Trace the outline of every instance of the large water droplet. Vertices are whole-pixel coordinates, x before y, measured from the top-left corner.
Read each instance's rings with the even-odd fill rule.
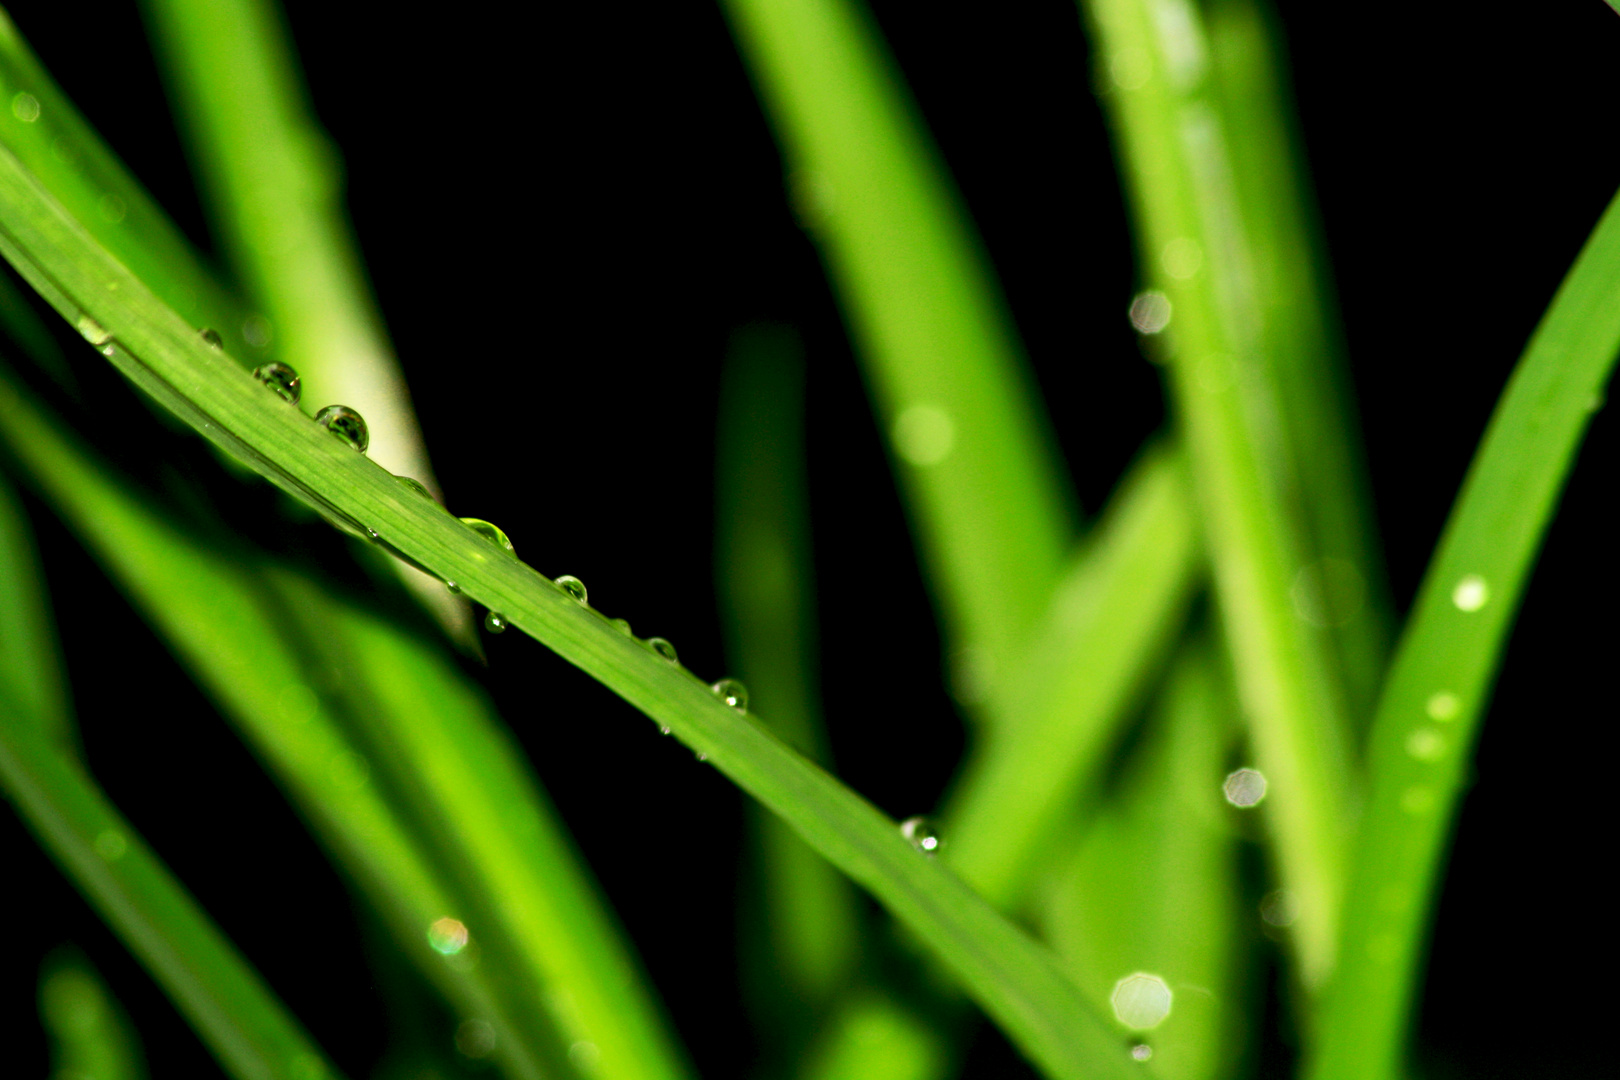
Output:
[[[673,644],[666,639],[659,637],[654,637],[647,640],[646,644],[663,658],[672,663],[678,662],[677,652]]]
[[[1452,599],[1455,606],[1461,611],[1468,613],[1476,612],[1483,608],[1490,599],[1490,587],[1484,578],[1476,574],[1469,574],[1459,580],[1452,593]]]
[[[431,492],[420,482],[412,477],[401,475],[397,475],[393,478],[402,486],[416,494],[434,501]]]
[[[458,583],[453,580],[446,579],[444,583],[448,591],[455,595],[460,595],[462,590]]]
[[[913,816],[900,824],[899,830],[904,838],[918,851],[928,855],[936,854],[943,846],[943,840],[938,829],[930,819],[924,816]]]
[[[1240,768],[1227,776],[1222,789],[1226,800],[1233,806],[1246,809],[1254,807],[1264,799],[1268,786],[1265,776],[1258,770],[1251,768]]]
[[[565,574],[554,579],[554,583],[561,588],[581,604],[586,604],[588,600],[588,594],[585,584],[577,577]],[[623,629],[628,632],[629,624],[625,622]]]
[[[347,443],[358,452],[364,453],[369,445],[369,433],[364,420],[358,412],[346,406],[340,405],[329,405],[318,412],[314,418],[316,422]],[[296,402],[296,396],[288,399]]]
[[[1140,1062],[1145,1062],[1151,1059],[1153,1055],[1153,1050],[1151,1046],[1145,1043],[1138,1043],[1131,1047],[1130,1054],[1133,1060]]]
[[[620,618],[610,619],[608,623],[621,633],[628,635],[632,634],[632,628],[628,620]]]
[[[485,629],[492,634],[498,634],[503,633],[509,624],[506,619],[501,613],[491,610],[486,615],[484,622]]]
[[[206,344],[216,350],[223,350],[223,339],[219,332],[213,328],[203,328],[199,332],[202,339]]]
[[[487,521],[470,517],[464,517],[459,519],[466,526],[508,554],[515,556],[515,550],[511,542],[502,529]]]
[[[295,405],[299,403],[301,395],[301,380],[299,374],[290,366],[277,362],[271,362],[255,368],[252,373],[253,377],[269,388],[284,400]],[[353,412],[341,406],[332,406],[317,416],[317,421],[325,423],[320,418],[332,409],[342,409],[346,412]],[[360,424],[360,430],[364,432],[363,420]],[[355,413],[356,421],[360,417]]]
[[[731,678],[724,678],[712,684],[711,690],[729,706],[740,712],[746,712],[748,707],[749,695],[746,687],[741,681]]]
[[[1117,981],[1110,1000],[1116,1017],[1125,1027],[1137,1030],[1149,1030],[1158,1026],[1170,1015],[1173,1003],[1173,994],[1167,982],[1160,976],[1143,972],[1136,972]]]

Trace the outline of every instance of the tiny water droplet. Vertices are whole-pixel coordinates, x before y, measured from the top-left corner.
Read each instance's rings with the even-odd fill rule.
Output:
[[[223,350],[223,339],[219,332],[213,328],[202,328],[199,333],[204,342],[215,350]]]
[[[621,618],[609,619],[610,625],[622,633],[629,635],[633,632],[631,625],[627,620]]]
[[[16,94],[12,100],[12,111],[19,121],[26,123],[32,123],[38,120],[41,110],[40,103],[34,95],[24,91]]]
[[[1129,318],[1134,328],[1141,334],[1152,335],[1163,331],[1170,322],[1172,311],[1171,303],[1163,292],[1152,290],[1140,294],[1133,299],[1129,309]]]
[[[462,590],[458,583],[452,580],[446,580],[445,583],[447,589],[451,594],[460,595]]]
[[[1268,783],[1265,777],[1260,771],[1250,768],[1241,768],[1228,775],[1223,784],[1223,793],[1227,801],[1233,806],[1245,809],[1254,807],[1262,801],[1267,793]]]
[[[659,725],[659,733],[664,736],[669,736],[673,733],[670,727],[663,725]]]
[[[380,535],[376,530],[366,527],[365,531],[369,539],[375,542],[380,540]]]
[[[515,550],[511,542],[502,529],[487,521],[470,517],[459,518],[462,523],[499,548],[515,557]]]
[[[677,652],[674,646],[666,639],[659,637],[654,637],[647,640],[646,644],[666,660],[672,663],[678,662]]]
[[[1130,1054],[1133,1060],[1140,1062],[1145,1062],[1151,1059],[1153,1055],[1153,1050],[1151,1046],[1145,1043],[1139,1043],[1131,1047]]]
[[[1448,691],[1440,691],[1430,696],[1426,704],[1426,712],[1431,719],[1442,722],[1446,722],[1455,719],[1461,711],[1461,702],[1457,695]]]
[[[943,846],[943,840],[937,828],[931,820],[924,816],[913,816],[900,824],[899,829],[900,833],[916,850],[930,856],[938,852]]]
[[[499,634],[504,632],[508,625],[506,618],[501,613],[491,610],[486,615],[484,622],[485,629],[492,634]]]
[[[253,377],[269,388],[284,400],[291,404],[298,405],[301,395],[301,380],[299,374],[290,366],[277,362],[271,362],[255,368],[252,373]],[[333,409],[342,409],[346,412],[353,412],[341,406],[332,406],[317,415],[317,422],[326,423],[320,419]],[[361,421],[362,442],[364,442],[364,425]],[[357,421],[360,417],[355,412],[354,416]]]
[[[1406,748],[1409,755],[1418,761],[1431,762],[1437,761],[1445,755],[1447,748],[1446,738],[1438,729],[1423,727],[1412,731],[1406,741]]]
[[[415,493],[432,501],[433,497],[431,493],[422,483],[411,477],[397,474],[394,479],[402,486]]]
[[[340,405],[330,405],[318,411],[314,420],[336,436],[342,439],[359,452],[364,453],[369,445],[369,433],[364,420],[358,412],[346,406]],[[296,396],[287,400],[296,401]]]
[[[1259,911],[1262,921],[1269,926],[1284,928],[1291,926],[1297,919],[1297,903],[1292,892],[1286,889],[1277,889],[1265,895],[1261,901]]]
[[[1468,613],[1479,611],[1486,605],[1490,597],[1489,585],[1484,578],[1476,574],[1463,576],[1452,591],[1452,601],[1459,610]]]
[[[99,855],[109,861],[115,861],[121,858],[128,850],[128,843],[124,836],[118,831],[109,829],[98,834],[94,841],[94,848]]]
[[[588,592],[583,582],[575,576],[565,574],[554,579],[554,583],[570,595],[579,603],[584,604],[588,602]],[[623,628],[627,633],[630,625],[622,620],[615,620],[615,624],[624,622]]]
[[[724,678],[712,684],[711,690],[729,706],[740,712],[746,713],[749,698],[746,686],[738,680],[731,678]]]
[[[80,314],[76,322],[76,328],[85,339],[91,344],[99,347],[110,339],[110,333],[93,318],[87,314]]]
[[[272,326],[268,319],[261,315],[254,314],[247,317],[244,321],[242,329],[243,338],[251,346],[257,348],[263,348],[269,345],[272,335]]]
[[[696,760],[700,762],[706,762],[708,758],[707,752],[697,751],[695,753]]]

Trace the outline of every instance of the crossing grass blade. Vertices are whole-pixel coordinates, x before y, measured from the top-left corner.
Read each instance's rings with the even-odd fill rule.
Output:
[[[263,981],[81,768],[41,734],[38,721],[27,717],[6,688],[0,686],[0,783],[26,823],[67,875],[154,976],[224,1068],[239,1080],[306,1080],[340,1075]]]
[[[210,440],[347,529],[442,579],[456,581],[468,596],[497,612],[663,725],[797,830],[813,847],[881,901],[938,953],[976,1000],[1030,1058],[1057,1077],[1125,1075],[1112,1035],[1046,953],[946,870],[914,851],[881,813],[724,703],[704,683],[618,630],[585,605],[444,512],[259,385],[237,365],[204,344],[194,331],[69,217],[10,154],[0,153],[0,250],[39,293],[127,377]]]
[[[1304,985],[1318,987],[1331,971],[1344,878],[1352,781],[1346,710],[1325,637],[1296,616],[1290,591],[1306,561],[1299,523],[1291,520],[1283,492],[1287,446],[1276,425],[1279,404],[1270,386],[1245,268],[1249,258],[1209,79],[1208,48],[1197,11],[1185,0],[1092,0],[1083,4],[1108,89],[1103,98],[1111,116],[1136,220],[1144,275],[1167,295],[1172,315],[1159,345],[1169,365],[1169,382],[1198,497],[1224,628],[1257,763],[1270,781],[1266,815],[1282,877],[1299,900],[1294,942]]]
[[[39,1010],[41,1022],[52,1043],[52,1075],[59,1077],[88,1077],[97,1080],[145,1080],[148,1074],[138,1038],[121,1006],[92,964],[69,949],[60,949],[47,958],[39,979]]]
[[[887,437],[950,648],[964,652],[991,683],[1007,674],[1025,637],[1039,621],[1073,539],[1072,501],[1007,313],[967,218],[873,26],[853,0],[729,0],[724,6],[783,148],[794,200],[821,250],[854,338],[881,428]]]
[[[1422,970],[1423,948],[1450,833],[1465,786],[1472,749],[1517,607],[1584,432],[1602,400],[1620,350],[1620,202],[1614,198],[1562,284],[1509,381],[1469,470],[1422,585],[1380,702],[1370,743],[1371,793],[1355,852],[1340,966],[1320,1011],[1320,1045],[1306,1074],[1314,1080],[1390,1080],[1404,1074],[1404,1044]]]

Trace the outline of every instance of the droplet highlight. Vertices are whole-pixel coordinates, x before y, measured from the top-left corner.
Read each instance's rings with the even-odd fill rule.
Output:
[[[918,851],[931,856],[937,853],[943,846],[943,839],[936,825],[926,816],[913,816],[900,824],[899,829],[902,836]]]
[[[452,956],[458,954],[468,945],[469,933],[464,923],[452,917],[446,916],[433,922],[428,928],[427,935],[430,946],[437,952],[445,956]]]
[[[1425,711],[1431,719],[1441,722],[1448,722],[1454,719],[1461,713],[1461,702],[1457,695],[1448,691],[1440,691],[1430,696],[1426,704]]]
[[[509,538],[499,527],[485,520],[469,517],[464,517],[458,519],[470,529],[506,553],[515,557],[515,550]]]
[[[1117,981],[1110,1000],[1116,1019],[1126,1027],[1135,1030],[1150,1030],[1157,1027],[1170,1015],[1173,1005],[1173,994],[1167,982],[1158,975],[1138,971]]]
[[[647,640],[646,644],[656,653],[671,663],[678,663],[678,654],[673,644],[666,639],[659,637],[654,637]]]
[[[252,373],[253,377],[290,404],[297,405],[301,397],[301,380],[299,375],[291,366],[278,362],[271,362],[255,368]],[[352,414],[344,406],[332,406],[317,415],[316,419],[330,428],[321,418],[335,408]],[[363,442],[365,426],[361,420],[359,425]],[[359,420],[359,413],[353,413],[354,419]]]
[[[957,437],[956,426],[950,414],[941,407],[930,404],[914,404],[900,412],[893,425],[892,440],[901,457],[914,466],[926,467],[940,464],[950,455]]]
[[[199,335],[206,344],[218,351],[222,351],[224,346],[222,337],[217,329],[211,328],[204,328],[199,331]]]
[[[724,678],[712,684],[711,689],[724,703],[740,712],[747,712],[749,697],[747,687],[738,680],[731,678]]]
[[[1412,731],[1407,737],[1406,748],[1409,755],[1416,760],[1424,762],[1436,762],[1446,754],[1447,742],[1444,735],[1438,729],[1423,727]]]
[[[484,621],[485,630],[492,634],[499,634],[504,632],[509,624],[503,614],[492,610],[486,614]]]
[[[1164,293],[1156,290],[1150,290],[1139,294],[1132,300],[1128,313],[1131,324],[1140,333],[1146,335],[1154,335],[1163,331],[1171,321],[1172,307],[1171,302]]]
[[[1222,785],[1223,794],[1228,803],[1235,807],[1246,809],[1256,806],[1264,799],[1268,788],[1268,783],[1264,775],[1258,770],[1251,768],[1241,768],[1229,774]]]
[[[1452,601],[1459,610],[1466,613],[1477,612],[1488,603],[1490,596],[1489,585],[1481,575],[1471,574],[1459,580],[1452,593]]]
[[[580,603],[585,605],[588,601],[588,594],[585,584],[577,577],[565,574],[554,579],[554,583]],[[629,632],[629,624],[623,620],[615,620],[615,623],[623,622],[623,628],[625,632]]]
[[[1145,1062],[1151,1059],[1153,1055],[1153,1050],[1151,1046],[1145,1043],[1139,1043],[1131,1046],[1130,1053],[1132,1059],[1138,1062]]]

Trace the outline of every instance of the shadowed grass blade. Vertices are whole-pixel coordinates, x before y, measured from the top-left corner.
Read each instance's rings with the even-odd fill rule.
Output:
[[[64,750],[73,745],[74,739],[68,711],[66,683],[33,540],[26,515],[15,493],[0,473],[0,682],[18,703],[20,715],[39,723],[48,739]]]
[[[194,428],[339,524],[443,579],[455,580],[469,597],[496,611],[663,725],[790,824],[818,851],[872,893],[932,947],[1025,1053],[1057,1077],[1106,1077],[1129,1072],[1112,1037],[1048,954],[996,913],[960,881],[911,848],[882,814],[726,704],[704,683],[613,626],[592,610],[419,495],[277,398],[214,350],[70,219],[10,154],[0,153],[0,249],[54,307],[128,377]]]
[[[1294,939],[1305,985],[1318,986],[1331,969],[1343,883],[1351,784],[1347,721],[1325,638],[1295,615],[1290,590],[1305,564],[1303,543],[1283,495],[1286,448],[1267,374],[1247,268],[1250,262],[1216,109],[1210,97],[1208,51],[1196,10],[1185,0],[1093,0],[1083,5],[1109,85],[1104,101],[1111,112],[1136,219],[1144,272],[1168,297],[1168,325],[1162,323],[1172,391],[1201,508],[1223,623],[1258,764],[1271,782],[1265,811],[1282,876],[1299,900]]]
[[[89,961],[69,949],[59,949],[48,958],[39,978],[39,1017],[52,1042],[52,1075],[60,1078],[83,1077],[95,1080],[145,1080],[147,1071],[139,1040],[121,1006]]]
[[[950,643],[995,677],[1008,671],[1025,637],[1039,621],[1073,538],[1071,500],[1008,317],[971,227],[874,29],[854,0],[730,0],[724,5],[786,153],[795,201],[821,249],[856,343],[881,427],[887,436]]]
[[[1356,848],[1340,966],[1321,1009],[1319,1047],[1308,1074],[1316,1080],[1390,1080],[1403,1074],[1403,1047],[1422,964],[1422,949],[1445,852],[1478,729],[1517,606],[1590,417],[1600,405],[1620,347],[1620,203],[1618,196],[1608,208],[1562,285],[1517,366],[1486,431],[1425,577],[1380,702],[1370,746],[1373,787]]]
[[[4,688],[0,686],[0,780],[24,820],[68,876],[154,976],[226,1070],[240,1080],[307,1080],[338,1075],[282,1004],[82,770],[42,736]]]

